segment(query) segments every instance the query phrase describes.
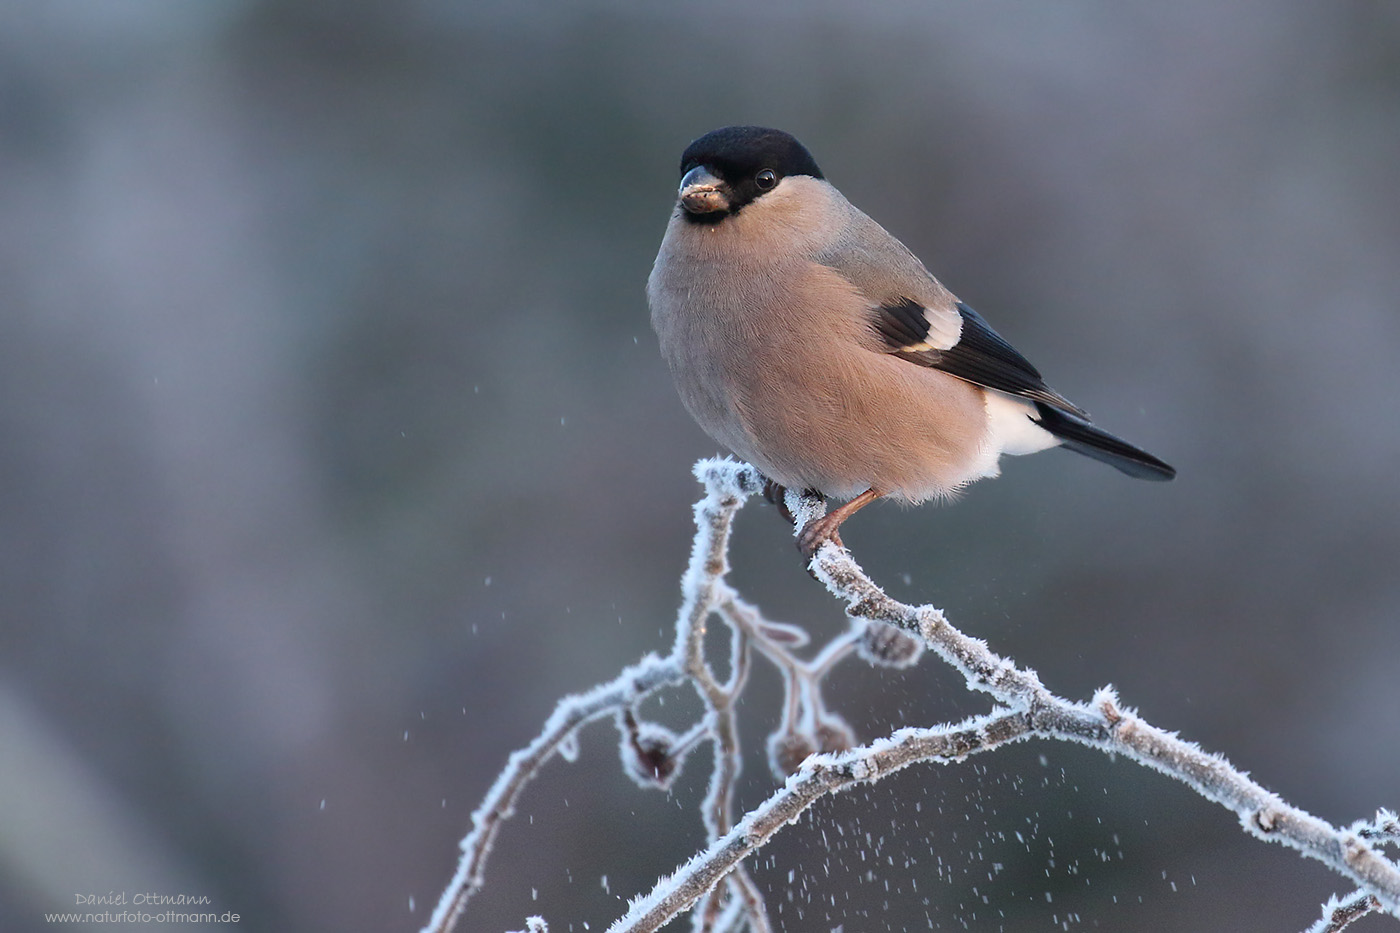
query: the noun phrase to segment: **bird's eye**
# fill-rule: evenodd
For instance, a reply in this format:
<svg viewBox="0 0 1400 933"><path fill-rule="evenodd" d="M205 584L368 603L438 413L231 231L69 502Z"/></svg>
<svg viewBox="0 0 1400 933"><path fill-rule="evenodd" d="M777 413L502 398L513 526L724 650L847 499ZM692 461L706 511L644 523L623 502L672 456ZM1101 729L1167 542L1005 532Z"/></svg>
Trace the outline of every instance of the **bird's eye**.
<svg viewBox="0 0 1400 933"><path fill-rule="evenodd" d="M755 176L754 180L757 187L764 191L770 190L777 184L778 180L776 173L770 169L763 169Z"/></svg>

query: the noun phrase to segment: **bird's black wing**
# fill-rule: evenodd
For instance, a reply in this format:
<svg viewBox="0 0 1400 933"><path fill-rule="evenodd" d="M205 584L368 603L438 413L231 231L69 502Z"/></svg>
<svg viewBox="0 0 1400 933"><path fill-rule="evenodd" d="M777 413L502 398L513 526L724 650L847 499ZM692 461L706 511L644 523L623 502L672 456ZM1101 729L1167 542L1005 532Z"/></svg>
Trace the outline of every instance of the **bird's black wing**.
<svg viewBox="0 0 1400 933"><path fill-rule="evenodd" d="M1046 385L1038 370L988 325L983 318L962 301L955 304L962 325L955 339L949 340L936 334L930 339L931 326L928 309L912 299L906 298L877 306L872 325L891 353L916 364L940 370L975 384L1038 402L1086 419L1086 413Z"/></svg>
<svg viewBox="0 0 1400 933"><path fill-rule="evenodd" d="M954 304L962 325L953 332L951 312L933 312L910 298L878 305L872 325L890 353L917 364L934 368L978 385L1033 401L1037 413L1031 419L1058 438L1065 447L1108 464L1129 475L1142 479L1169 480L1175 476L1175 469L1154 456L1094 426L1085 412L1047 386L1037 370L964 302Z"/></svg>

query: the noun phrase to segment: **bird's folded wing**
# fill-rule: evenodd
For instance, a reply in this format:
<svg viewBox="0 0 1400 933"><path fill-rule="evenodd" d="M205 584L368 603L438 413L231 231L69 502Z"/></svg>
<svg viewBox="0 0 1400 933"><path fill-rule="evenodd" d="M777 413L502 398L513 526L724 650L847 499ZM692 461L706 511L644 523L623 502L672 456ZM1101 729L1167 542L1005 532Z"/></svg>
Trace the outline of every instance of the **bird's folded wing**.
<svg viewBox="0 0 1400 933"><path fill-rule="evenodd" d="M1080 417L1088 417L1081 409L1047 386L1036 368L990 327L982 317L960 300L950 309L928 308L909 297L878 305L874 310L871 324L889 352L913 363L934 368L978 385L1045 404Z"/></svg>

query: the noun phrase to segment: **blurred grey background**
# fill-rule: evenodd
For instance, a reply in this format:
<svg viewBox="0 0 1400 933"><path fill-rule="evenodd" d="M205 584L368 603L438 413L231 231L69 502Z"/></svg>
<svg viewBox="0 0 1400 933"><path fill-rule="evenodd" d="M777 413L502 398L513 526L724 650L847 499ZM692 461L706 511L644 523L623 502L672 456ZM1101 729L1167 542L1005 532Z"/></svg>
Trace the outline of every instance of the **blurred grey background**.
<svg viewBox="0 0 1400 933"><path fill-rule="evenodd" d="M867 509L844 538L897 597L930 602L1073 698L1111 681L1147 718L1220 751L1295 804L1343 824L1400 802L1400 417L1400 7L1374 2L699 4L278 0L49 1L0 8L0 929L35 931L82 893L195 893L257 930L417 930L449 877L469 815L510 751L529 740L562 694L587 688L669 641L690 534L691 462L716 450L680 409L650 334L642 288L669 212L682 147L716 125L753 121L794 131L844 192L904 241L1099 422L1177 465L1177 483L1146 485L1061 451L1016 461L951 507ZM781 930L1303 929L1342 878L1240 834L1231 816L1156 774L1079 749L1039 742L952 768L923 768L822 806L753 864ZM599 929L695 848L709 755L698 755L669 798L621 781L610 726L591 728L578 763L552 762L506 829L464 930L507 930L542 912L559 931ZM902 675L845 666L830 681L830 700L865 736L986 708L933 661ZM806 575L774 510L753 503L739 520L734 580L775 617L834 634L842 614ZM744 709L751 748L777 720L776 679L762 670ZM744 802L760 800L773 783L757 757L745 773ZM647 712L680 723L695 705L681 690Z"/></svg>

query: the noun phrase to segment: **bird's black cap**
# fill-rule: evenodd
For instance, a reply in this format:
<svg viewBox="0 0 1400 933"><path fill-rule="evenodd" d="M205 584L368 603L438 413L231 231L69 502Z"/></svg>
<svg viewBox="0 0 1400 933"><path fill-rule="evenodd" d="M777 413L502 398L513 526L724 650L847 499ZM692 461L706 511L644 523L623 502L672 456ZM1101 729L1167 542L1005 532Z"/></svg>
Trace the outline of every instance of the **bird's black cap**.
<svg viewBox="0 0 1400 933"><path fill-rule="evenodd" d="M774 171L780 178L791 175L805 175L820 179L824 176L809 151L794 136L779 130L755 126L731 126L712 131L693 141L682 155L680 169L682 177L694 167L704 165L732 184L766 169Z"/></svg>

